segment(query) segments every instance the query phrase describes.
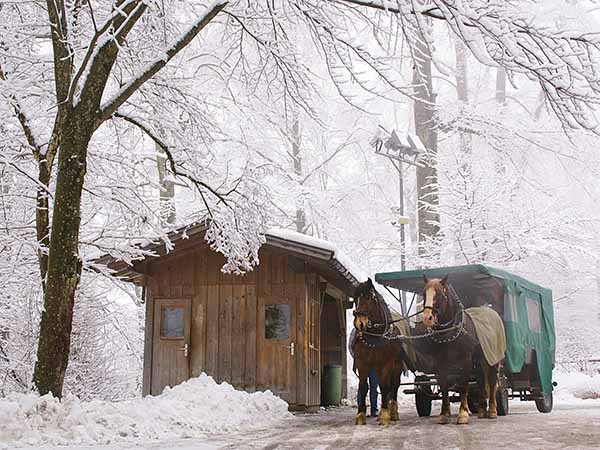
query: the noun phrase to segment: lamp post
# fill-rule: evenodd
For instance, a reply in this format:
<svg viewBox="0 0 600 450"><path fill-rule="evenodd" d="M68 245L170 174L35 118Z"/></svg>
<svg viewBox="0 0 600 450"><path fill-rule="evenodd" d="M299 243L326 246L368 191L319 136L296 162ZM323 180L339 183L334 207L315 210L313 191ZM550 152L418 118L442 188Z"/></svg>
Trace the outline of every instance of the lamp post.
<svg viewBox="0 0 600 450"><path fill-rule="evenodd" d="M399 208L392 208L392 211L398 219L392 224L400 226L400 238L401 250L400 263L402 272L406 270L406 238L405 225L409 224L409 219L405 215L404 194L403 163L414 166L422 166L419 160L421 156L426 150L422 142L418 136L409 133L398 135L395 130L390 133L382 127L380 127L386 134L386 136L379 135L375 137L372 143L374 145L376 154L383 156L389 159L398 173L399 179ZM401 291L401 311L403 315L407 315L406 293Z"/></svg>

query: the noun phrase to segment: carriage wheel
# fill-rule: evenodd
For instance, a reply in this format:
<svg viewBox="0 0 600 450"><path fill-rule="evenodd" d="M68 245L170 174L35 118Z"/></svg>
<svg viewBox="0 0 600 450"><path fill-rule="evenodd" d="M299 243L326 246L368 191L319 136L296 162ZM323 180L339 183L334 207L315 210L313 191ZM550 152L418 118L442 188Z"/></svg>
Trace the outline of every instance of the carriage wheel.
<svg viewBox="0 0 600 450"><path fill-rule="evenodd" d="M553 407L553 396L552 392L547 394L542 394L543 398L535 400L536 406L539 412L544 413L549 413L552 411Z"/></svg>
<svg viewBox="0 0 600 450"><path fill-rule="evenodd" d="M506 416L509 411L509 399L508 390L499 388L496 393L497 411L498 416Z"/></svg>
<svg viewBox="0 0 600 450"><path fill-rule="evenodd" d="M430 385L421 385L415 384L415 402L418 416L423 417L427 417L431 415L432 403L432 391ZM420 375L415 377L415 383L425 381L429 381L429 377L424 375Z"/></svg>

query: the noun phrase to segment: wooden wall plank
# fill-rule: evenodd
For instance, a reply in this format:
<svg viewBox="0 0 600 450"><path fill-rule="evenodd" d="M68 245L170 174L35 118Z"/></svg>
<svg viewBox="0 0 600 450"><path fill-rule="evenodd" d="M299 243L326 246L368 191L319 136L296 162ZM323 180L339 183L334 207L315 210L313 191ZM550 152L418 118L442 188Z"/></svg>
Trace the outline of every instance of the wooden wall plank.
<svg viewBox="0 0 600 450"><path fill-rule="evenodd" d="M159 268L156 272L156 278L158 285L158 293L157 297L169 298L170 294L170 264L161 264Z"/></svg>
<svg viewBox="0 0 600 450"><path fill-rule="evenodd" d="M253 391L256 389L257 339L257 309L258 307L256 293L256 286L251 284L246 287L246 295L245 330L245 356L244 383L246 390Z"/></svg>
<svg viewBox="0 0 600 450"><path fill-rule="evenodd" d="M169 263L169 275L170 273L169 284L170 289L169 298L181 298L182 296L183 276L183 272L182 268L183 264L183 258L178 258Z"/></svg>
<svg viewBox="0 0 600 450"><path fill-rule="evenodd" d="M232 334L231 379L233 385L238 388L244 387L244 376L246 360L245 346L246 338L246 285L234 284L233 287L232 313L232 326L231 330Z"/></svg>
<svg viewBox="0 0 600 450"><path fill-rule="evenodd" d="M207 285L207 319L206 324L207 328L205 366L206 364L206 373L217 380L218 376L219 329L219 285Z"/></svg>
<svg viewBox="0 0 600 450"><path fill-rule="evenodd" d="M223 256L213 251L209 251L206 256L207 262L206 270L207 278L207 284L219 284L221 271L220 270L223 264Z"/></svg>
<svg viewBox="0 0 600 450"><path fill-rule="evenodd" d="M179 269L181 273L182 297L192 297L195 295L195 291L194 287L195 283L195 269L196 259L194 253L188 251L179 261Z"/></svg>
<svg viewBox="0 0 600 450"><path fill-rule="evenodd" d="M296 344L297 352L296 365L297 403L300 405L307 405L308 395L308 377L310 376L307 370L308 344L306 329L307 318L306 309L307 304L306 297L306 273L298 273L296 276L296 284L295 295L296 299L297 329Z"/></svg>
<svg viewBox="0 0 600 450"><path fill-rule="evenodd" d="M347 338L346 311L344 307L344 302L348 300L347 296L338 300L338 307L340 311L341 326L340 339L340 345L342 349L342 356L341 360L342 368L342 397L347 398L348 394L348 390L347 388L348 384L347 361L348 348L347 343Z"/></svg>
<svg viewBox="0 0 600 450"><path fill-rule="evenodd" d="M206 359L207 317L208 313L207 308L207 301L208 289L206 285L197 285L195 289L195 294L192 301L192 319L191 342L191 376L196 377L207 370Z"/></svg>
<svg viewBox="0 0 600 450"><path fill-rule="evenodd" d="M194 283L196 288L201 285L207 285L208 281L207 277L208 259L209 249L202 249L195 253L194 256L195 262L194 266L195 272Z"/></svg>
<svg viewBox="0 0 600 450"><path fill-rule="evenodd" d="M259 267L258 276L258 283L259 287L258 296L270 296L272 287L271 282L272 277L271 274L271 258L272 254L270 252L264 251L261 257L261 263Z"/></svg>
<svg viewBox="0 0 600 450"><path fill-rule="evenodd" d="M146 277L146 294L145 317L144 340L143 378L142 395L145 396L150 394L151 390L152 366L153 339L154 323L154 298L156 290L156 282L150 277Z"/></svg>
<svg viewBox="0 0 600 450"><path fill-rule="evenodd" d="M218 347L218 380L231 383L232 344L232 300L233 292L231 284L221 284L219 288L219 314Z"/></svg>

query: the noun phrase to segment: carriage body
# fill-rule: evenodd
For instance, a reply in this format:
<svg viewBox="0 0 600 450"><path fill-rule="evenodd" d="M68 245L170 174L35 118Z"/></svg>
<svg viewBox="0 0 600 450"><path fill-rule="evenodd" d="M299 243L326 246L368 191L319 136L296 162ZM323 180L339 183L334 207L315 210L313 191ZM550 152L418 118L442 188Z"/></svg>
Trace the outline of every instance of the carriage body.
<svg viewBox="0 0 600 450"><path fill-rule="evenodd" d="M376 281L389 289L393 288L414 294L410 305L403 305L403 311L414 311L419 309L417 296L421 294L424 286L423 276L430 278L442 278L447 275L449 283L455 290L466 308L489 305L498 313L503 320L506 336L506 353L501 369L499 396L500 403L508 409L508 398L518 398L522 400L535 400L539 412L549 412L552 408L552 372L555 360L555 334L552 299L552 291L511 273L484 265L471 265L433 268L398 272L378 273L375 277ZM436 384L431 372L431 366L424 361L417 361L417 370L423 374L416 376L414 389L410 389L404 392L415 393L417 402L436 398ZM411 325L411 334L418 335L421 331L419 322ZM427 411L427 405L421 405L420 414ZM418 351L418 341L414 340L415 345Z"/></svg>

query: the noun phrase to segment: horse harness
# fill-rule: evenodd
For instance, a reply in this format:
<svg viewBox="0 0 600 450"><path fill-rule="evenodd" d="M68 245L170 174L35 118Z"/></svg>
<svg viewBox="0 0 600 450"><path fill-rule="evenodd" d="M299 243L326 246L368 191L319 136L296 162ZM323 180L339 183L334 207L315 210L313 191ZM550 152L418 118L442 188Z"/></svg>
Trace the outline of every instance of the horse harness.
<svg viewBox="0 0 600 450"><path fill-rule="evenodd" d="M400 334L397 328L393 326L393 323L408 319L420 314L427 309L432 309L434 312L439 308L435 307L425 307L420 311L413 314L407 317L395 320L388 320L389 310L384 311L385 323L372 323L369 319L367 328L384 328L383 332L358 331L357 336L360 341L369 348L374 348L384 346L388 341L397 340L411 340L424 339L428 338L437 344L450 343L455 341L462 335L469 334L465 328L465 313L463 304L453 288L449 285L448 290L453 300L457 302L459 306L459 310L453 318L447 322L427 330L425 334L413 336L408 336ZM354 311L354 315L358 316L362 315L368 317L368 311ZM373 341L369 342L367 337L383 339L379 344ZM437 337L446 333L451 333L449 337L442 338ZM446 301L450 300L449 296L443 292ZM379 310L382 309L377 298Z"/></svg>

